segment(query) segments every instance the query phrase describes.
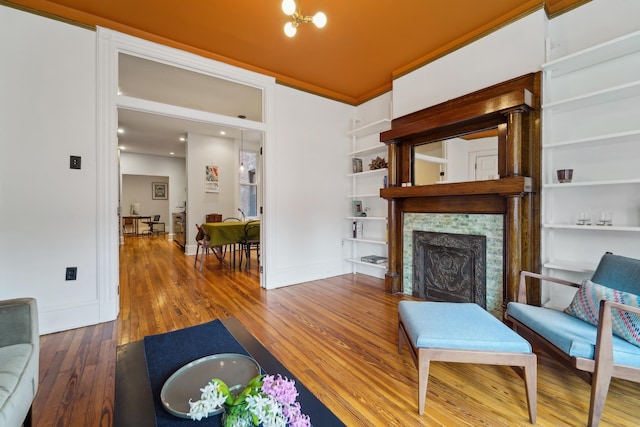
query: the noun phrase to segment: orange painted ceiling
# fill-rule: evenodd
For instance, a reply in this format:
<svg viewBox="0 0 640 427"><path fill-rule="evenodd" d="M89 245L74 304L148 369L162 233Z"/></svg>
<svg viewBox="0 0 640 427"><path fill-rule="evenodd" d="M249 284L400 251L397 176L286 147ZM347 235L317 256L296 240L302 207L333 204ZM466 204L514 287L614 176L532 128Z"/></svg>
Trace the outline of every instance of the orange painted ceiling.
<svg viewBox="0 0 640 427"><path fill-rule="evenodd" d="M356 105L390 90L393 78L401 75L526 14L544 7L551 16L582 4L587 0L305 0L298 2L304 15L312 15L321 10L329 17L326 27L320 30L311 24L301 24L295 37L287 38L282 29L288 18L281 10L281 0L29 0L16 0L2 3L35 10L91 26L100 26L189 51L197 54L275 77L280 83Z"/></svg>

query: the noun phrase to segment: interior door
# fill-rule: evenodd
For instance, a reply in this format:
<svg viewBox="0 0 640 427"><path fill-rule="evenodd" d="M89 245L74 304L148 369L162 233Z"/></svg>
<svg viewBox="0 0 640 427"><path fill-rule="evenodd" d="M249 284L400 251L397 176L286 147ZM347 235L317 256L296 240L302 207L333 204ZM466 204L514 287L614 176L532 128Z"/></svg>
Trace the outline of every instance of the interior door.
<svg viewBox="0 0 640 427"><path fill-rule="evenodd" d="M498 154L492 150L482 150L484 151L472 152L469 153L469 166L473 169L470 174L476 181L485 180L496 179L498 175Z"/></svg>

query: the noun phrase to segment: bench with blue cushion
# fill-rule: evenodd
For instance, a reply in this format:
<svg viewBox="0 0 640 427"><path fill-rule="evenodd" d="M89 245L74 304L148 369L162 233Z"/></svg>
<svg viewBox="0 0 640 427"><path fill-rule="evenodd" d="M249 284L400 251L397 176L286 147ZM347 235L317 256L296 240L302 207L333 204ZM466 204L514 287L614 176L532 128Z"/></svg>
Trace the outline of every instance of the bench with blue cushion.
<svg viewBox="0 0 640 427"><path fill-rule="evenodd" d="M430 362L437 361L502 365L525 368L519 373L525 380L530 422L535 423L536 415L536 377L537 373L536 356L528 342L477 304L415 301L401 301L398 306L399 320L399 352L402 352L403 342L407 342L418 371L419 413L423 415L427 388Z"/></svg>
<svg viewBox="0 0 640 427"><path fill-rule="evenodd" d="M526 301L528 278L577 287L599 284L617 293L629 293L631 298L640 294L640 260L607 253L603 256L590 281L586 281L581 285L529 272L521 272L518 301L508 303L505 319L513 324L513 329L533 344L536 349L541 349L550 355L556 357L592 386L588 422L588 426L597 426L600 421L611 378L615 377L640 382L640 346L614 334L613 330L617 317L631 318L640 314L640 309L636 306L623 304L614 301L600 300L591 305L584 301L587 294L579 291L573 302L593 310L594 324L567 312L538 306L528 305Z"/></svg>

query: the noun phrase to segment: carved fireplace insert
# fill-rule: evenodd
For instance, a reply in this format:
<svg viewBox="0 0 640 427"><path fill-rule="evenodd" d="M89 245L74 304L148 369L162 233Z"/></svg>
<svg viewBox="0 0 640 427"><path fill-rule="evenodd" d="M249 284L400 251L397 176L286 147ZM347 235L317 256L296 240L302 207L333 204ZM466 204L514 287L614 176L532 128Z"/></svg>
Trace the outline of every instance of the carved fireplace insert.
<svg viewBox="0 0 640 427"><path fill-rule="evenodd" d="M385 290L390 293L402 292L403 249L403 214L408 213L436 213L497 214L504 215L503 304L516 299L517 282L520 270L540 271L539 242L540 238L539 187L541 167L539 95L540 91L540 73L531 73L393 120L391 129L380 134L380 140L388 145L389 187L381 189L380 195L388 201L389 235L389 261L385 281ZM498 133L498 178L488 180L416 185L414 179L414 151L417 146L489 130ZM533 286L529 297L535 302L538 298L538 290Z"/></svg>

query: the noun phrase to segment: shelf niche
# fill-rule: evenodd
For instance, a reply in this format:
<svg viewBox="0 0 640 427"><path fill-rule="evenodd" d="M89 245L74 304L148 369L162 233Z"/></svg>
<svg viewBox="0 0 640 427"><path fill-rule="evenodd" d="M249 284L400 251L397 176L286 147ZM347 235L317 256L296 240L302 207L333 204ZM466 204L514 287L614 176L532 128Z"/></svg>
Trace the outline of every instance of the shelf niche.
<svg viewBox="0 0 640 427"><path fill-rule="evenodd" d="M531 73L410 114L393 120L390 130L380 133L380 140L387 145L389 164L389 187L381 189L380 194L388 203L389 233L389 255L388 268L385 278L385 290L390 293L403 292L403 213L425 213L502 214L504 218L504 277L503 304L516 299L519 274L520 270L540 271L540 209L539 190L541 171L540 94L540 73ZM499 179L414 186L413 181L413 152L415 146L489 130L498 129L498 167ZM539 291L533 285L529 299L539 301Z"/></svg>

